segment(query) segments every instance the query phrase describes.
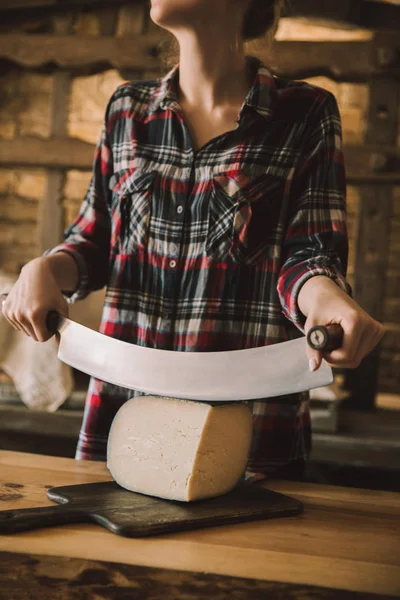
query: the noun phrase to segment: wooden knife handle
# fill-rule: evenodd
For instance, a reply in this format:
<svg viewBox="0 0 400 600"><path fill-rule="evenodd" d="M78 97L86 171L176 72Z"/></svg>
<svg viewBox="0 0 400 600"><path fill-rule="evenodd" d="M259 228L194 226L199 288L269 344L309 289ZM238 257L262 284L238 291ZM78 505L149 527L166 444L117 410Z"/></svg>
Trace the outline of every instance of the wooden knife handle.
<svg viewBox="0 0 400 600"><path fill-rule="evenodd" d="M344 331L340 324L331 324L326 326L314 326L308 331L307 338L308 343L313 349L328 352L332 351L341 347L343 342Z"/></svg>
<svg viewBox="0 0 400 600"><path fill-rule="evenodd" d="M62 316L56 311L53 310L48 312L46 319L46 326L49 332L54 333L60 328ZM0 303L6 300L8 293L0 294Z"/></svg>
<svg viewBox="0 0 400 600"><path fill-rule="evenodd" d="M61 323L62 317L57 311L52 310L48 312L46 319L46 326L49 332L55 333L59 328Z"/></svg>

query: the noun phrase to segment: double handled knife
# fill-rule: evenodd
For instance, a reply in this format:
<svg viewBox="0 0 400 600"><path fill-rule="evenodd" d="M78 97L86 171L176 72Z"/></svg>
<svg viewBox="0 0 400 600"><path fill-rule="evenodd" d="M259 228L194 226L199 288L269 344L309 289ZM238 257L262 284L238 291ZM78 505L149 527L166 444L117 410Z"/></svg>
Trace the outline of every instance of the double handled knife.
<svg viewBox="0 0 400 600"><path fill-rule="evenodd" d="M89 375L118 386L151 394L194 400L213 402L225 402L262 399L299 392L328 385L333 382L333 371L324 360L317 371L310 372L306 350L306 343L318 350L331 351L342 346L343 330L340 325L316 326L310 329L307 335L296 339L270 345L246 349L209 352L183 352L150 348L122 341L95 331L58 314L51 310L47 316L46 326L50 332L60 332L58 358L65 363Z"/></svg>
<svg viewBox="0 0 400 600"><path fill-rule="evenodd" d="M341 326L314 327L304 337L271 345L247 349L209 352L183 352L150 348L129 343L104 335L52 312L48 316L48 330L60 332L59 359L69 365L92 376L116 385L145 393L185 399L214 402L220 401L225 402L266 398L298 392L327 385L333 382L332 369L323 361L318 371L310 372L306 350L307 342L316 349L332 350L340 346L343 333Z"/></svg>

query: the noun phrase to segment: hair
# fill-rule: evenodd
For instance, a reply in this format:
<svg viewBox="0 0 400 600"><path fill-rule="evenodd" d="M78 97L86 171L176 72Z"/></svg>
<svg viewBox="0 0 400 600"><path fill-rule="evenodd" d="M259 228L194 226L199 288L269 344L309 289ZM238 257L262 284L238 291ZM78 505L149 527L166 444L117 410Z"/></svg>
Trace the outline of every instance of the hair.
<svg viewBox="0 0 400 600"><path fill-rule="evenodd" d="M250 0L250 2L243 20L242 31L242 37L244 42L263 37L271 30L275 28L284 8L284 0Z"/></svg>
<svg viewBox="0 0 400 600"><path fill-rule="evenodd" d="M268 46L272 43L274 34L279 20L285 9L287 0L250 0L243 19L241 34L243 42L247 42L264 38ZM179 58L179 45L177 40L173 35L159 44L159 53L164 69L168 70L178 62Z"/></svg>

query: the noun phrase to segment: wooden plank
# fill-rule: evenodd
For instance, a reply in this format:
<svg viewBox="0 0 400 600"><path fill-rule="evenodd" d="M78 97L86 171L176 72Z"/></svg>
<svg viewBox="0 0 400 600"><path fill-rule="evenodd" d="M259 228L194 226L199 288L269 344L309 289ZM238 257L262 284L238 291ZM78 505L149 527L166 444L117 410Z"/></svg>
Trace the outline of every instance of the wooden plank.
<svg viewBox="0 0 400 600"><path fill-rule="evenodd" d="M60 439L64 438L77 440L83 416L83 410L70 410L60 409L53 413L49 413L44 411L32 411L23 406L22 407L20 402L18 406L14 406L5 404L0 404L0 437L2 438L5 433L33 435L54 436Z"/></svg>
<svg viewBox="0 0 400 600"><path fill-rule="evenodd" d="M19 10L28 8L53 7L58 7L60 4L59 0L0 0L0 11L12 11L17 9ZM128 1L126 0L68 0L68 8L75 5L80 8L88 6L119 4L121 4ZM129 0L130 3L135 2L143 2L143 0Z"/></svg>
<svg viewBox="0 0 400 600"><path fill-rule="evenodd" d="M57 168L91 170L95 146L94 145L75 138L57 137L50 139L31 137L22 137L11 140L0 140L0 163L9 166L33 166L53 169ZM394 146L377 146L372 144L363 146L345 145L343 150L345 159L347 182L353 184L367 183L400 184L400 150Z"/></svg>
<svg viewBox="0 0 400 600"><path fill-rule="evenodd" d="M399 6L399 0L364 0L365 3L371 3L384 4L382 5L388 4L392 5Z"/></svg>
<svg viewBox="0 0 400 600"><path fill-rule="evenodd" d="M131 36L135 37L142 34L146 33L145 28L146 19L145 18L148 7L143 4L129 4L120 7L118 17L118 24L116 30L116 35L119 37Z"/></svg>
<svg viewBox="0 0 400 600"><path fill-rule="evenodd" d="M0 0L0 11L6 11L16 9L58 6L61 2L58 0ZM290 15L295 14L304 15L319 14L321 11L321 5L319 0L293 0L284 15ZM333 19L336 15L340 14L343 19L349 14L353 14L352 4L360 5L359 1L354 3L350 0L325 0L324 7L326 6L326 11ZM116 4L119 0L68 0L68 6L73 5L77 5L80 7L110 4ZM398 6L398 0L364 0L364 3L386 5L388 4ZM133 3L144 3L144 0L121 0L121 2L130 5ZM335 14L335 5L337 5Z"/></svg>
<svg viewBox="0 0 400 600"><path fill-rule="evenodd" d="M362 0L324 0L323 4L318 0L294 0L288 6L284 16L293 17L298 17L309 20L313 23L317 23L323 26L337 28L359 27L374 30L387 30L397 31L400 26L400 7L394 4L371 1L367 3Z"/></svg>
<svg viewBox="0 0 400 600"><path fill-rule="evenodd" d="M359 185L360 194L358 234L356 238L356 247L354 284L353 289L355 298L370 315L379 320L383 319L383 299L385 288L387 265L387 260L389 252L391 219L392 211L392 191L390 185L377 184Z"/></svg>
<svg viewBox="0 0 400 600"><path fill-rule="evenodd" d="M62 224L63 220L62 207L63 188L65 181L65 174L63 170L57 169L53 169L47 173L46 190L38 212L38 227L39 249L41 253L47 249L52 248L60 242L62 237ZM67 132L68 108L71 78L67 72L59 71L54 74L53 79L53 86L51 98L51 125L50 130L52 135L56 137L65 137Z"/></svg>
<svg viewBox="0 0 400 600"><path fill-rule="evenodd" d="M107 469L104 461L88 461L84 460L72 461L68 458L54 457L24 452L2 451L0 453L0 475L3 474L3 480L6 481L4 474L7 470L9 474L18 469L29 484L39 481L47 475L52 486L69 484L111 480L111 476ZM274 482L271 479L269 487L282 493L293 493L296 489L296 494L313 500L321 498L343 504L347 503L356 504L360 514L370 512L372 507L387 514L396 515L400 509L400 495L384 491L374 490L369 494L365 494L365 490L337 486L321 485L308 482L304 483ZM35 493L35 498L40 504L40 498ZM32 497L32 488L28 493ZM19 508L25 506L20 504Z"/></svg>
<svg viewBox="0 0 400 600"><path fill-rule="evenodd" d="M38 213L38 221L37 232L39 244L39 252L41 255L44 251L54 247L62 240L62 194L65 180L65 176L63 172L57 169L50 171L47 175L46 189L44 197L40 205L40 209Z"/></svg>
<svg viewBox="0 0 400 600"><path fill-rule="evenodd" d="M394 145L393 146L371 142L371 143L360 146L351 144L345 144L343 150L346 172L346 179L348 184L357 184L365 182L372 183L393 184L400 183L400 148Z"/></svg>
<svg viewBox="0 0 400 600"><path fill-rule="evenodd" d="M146 28L146 10L148 13L148 7L144 5L140 5L128 5L122 6L119 10L118 23L116 31L116 35L120 37L141 35L147 33ZM136 69L126 68L119 71L123 79L129 80L142 79L144 77L145 69Z"/></svg>
<svg viewBox="0 0 400 600"><path fill-rule="evenodd" d="M313 432L313 447L311 461L340 465L390 470L395 474L399 467L400 461L400 443L398 435L398 431L400 424L400 412L396 410L388 410L383 409L373 411L343 410L339 411L339 432L334 434Z"/></svg>
<svg viewBox="0 0 400 600"><path fill-rule="evenodd" d="M356 242L353 291L356 301L375 319L382 321L386 280L389 263L390 235L393 199L393 186L374 183L360 186L360 198ZM398 128L398 108L400 93L399 82L382 78L369 84L369 110L367 119L366 142L370 144L396 144ZM380 344L372 352L367 355L357 369L347 371L345 385L351 392L351 398L348 405L354 408L373 410L378 384Z"/></svg>
<svg viewBox="0 0 400 600"><path fill-rule="evenodd" d="M96 14L99 25L99 31L102 36L113 36L115 35L118 19L118 7L112 6L105 6L96 11Z"/></svg>
<svg viewBox="0 0 400 600"><path fill-rule="evenodd" d="M84 141L72 138L61 138L45 139L33 137L21 137L13 140L0 140L0 164L7 165L34 166L34 165L55 169L60 168L89 170L92 166L94 151L94 145Z"/></svg>
<svg viewBox="0 0 400 600"><path fill-rule="evenodd" d="M64 36L4 34L0 36L0 56L27 68L38 68L47 65L54 65L59 68L65 68L80 72L97 67L99 70L109 66L119 69L135 69L160 72L159 45L169 35L161 32L143 35L116 37ZM260 41L258 47L258 54L278 76L296 79L318 75L325 75L337 81L365 81L384 75L400 79L400 65L396 37L390 33L386 33L385 38L379 37L374 41L338 42L287 41L276 42L270 47Z"/></svg>
<svg viewBox="0 0 400 600"><path fill-rule="evenodd" d="M349 466L379 469L393 472L393 477L398 476L398 467L400 455L400 448L393 443L389 442L384 442L376 443L374 437L367 439L349 435L329 434L316 432L313 435L313 450L312 463L321 463L342 466Z"/></svg>
<svg viewBox="0 0 400 600"><path fill-rule="evenodd" d="M398 528L399 494L370 490L362 490L303 483L271 480L263 484L271 489L301 499L305 508L304 514L298 517L253 522L143 539L131 539L111 534L99 526L87 524L35 531L23 534L0 537L0 551L81 558L167 569L174 569L270 581L322 586L362 592L367 600L369 593L388 594L399 594L400 560L398 552ZM19 497L2 501L2 509L52 505L45 495L47 485L67 485L87 481L111 479L105 465L90 461L78 461L31 455L0 452L0 483L23 485L18 490Z"/></svg>
<svg viewBox="0 0 400 600"><path fill-rule="evenodd" d="M292 18L299 17L309 19L313 21L317 20L320 24L324 24L329 27L352 25L359 25L362 2L364 0L324 0L323 7L320 0L293 0L285 6L282 16Z"/></svg>
<svg viewBox="0 0 400 600"><path fill-rule="evenodd" d="M299 41L275 42L269 51L267 46L261 44L258 54L274 71L278 76L294 79L300 79L320 75L324 75L336 81L362 82L367 81L384 73L394 77L400 78L400 66L399 59L394 57L387 65L380 65L378 56L381 45L373 41L347 42L323 42ZM397 47L397 39L389 33L387 37L385 47L389 49Z"/></svg>
<svg viewBox="0 0 400 600"><path fill-rule="evenodd" d="M76 598L108 598L113 600L123 596L135 598L139 589L146 590L146 598L161 598L169 600L186 597L190 589L190 600L204 600L204 588L213 600L227 600L227 590L234 590L234 595L239 598L268 598L268 600L296 600L301 597L310 600L337 600L339 593L341 600L373 600L370 594L313 586L216 575L209 573L199 573L112 563L85 559L1 552L0 557L2 568L0 579L1 589L7 589L14 598L21 593L21 599L28 588L30 600L53 600L54 596L52 582L57 582L57 600L71 600L71 588ZM380 596L379 600L390 600L390 596ZM96 573L95 578L86 575ZM45 582L42 573L46 573Z"/></svg>
<svg viewBox="0 0 400 600"><path fill-rule="evenodd" d="M381 0L365 2L361 0L324 0L323 6L319 0L295 0L286 6L283 15L292 18L298 17L316 23L330 27L345 28L360 27L381 30L385 28L395 30L399 28L400 12L395 0ZM24 17L25 13L35 11L42 15L43 10L52 11L80 10L88 7L122 5L132 6L133 0L83 0L71 0L67 3L62 4L56 0L0 0L0 10L7 18L11 15L19 18ZM148 11L148 5L142 0L136 0L136 4L142 4Z"/></svg>
<svg viewBox="0 0 400 600"><path fill-rule="evenodd" d="M398 32L400 28L400 8L399 3L384 3L380 0L374 1L369 0L363 2L360 17L359 26L380 31L384 30L387 28Z"/></svg>
<svg viewBox="0 0 400 600"><path fill-rule="evenodd" d="M65 172L61 169L53 169L47 173L46 190L39 209L38 218L38 237L40 253L55 246L62 240L63 222L62 200L65 181ZM65 137L67 133L71 77L68 72L59 70L53 74L53 86L51 96L50 112L51 116L50 135L57 137ZM53 30L57 37L70 32L72 25L72 15L62 15L53 18Z"/></svg>
<svg viewBox="0 0 400 600"><path fill-rule="evenodd" d="M53 63L59 67L81 71L94 65L100 65L102 70L107 66L118 68L127 68L151 70L157 70L159 66L157 46L162 37L159 33L146 36L128 36L122 37L104 36L100 37L64 35L57 36L47 35L28 35L6 34L0 36L0 57L10 60L24 67L32 69Z"/></svg>

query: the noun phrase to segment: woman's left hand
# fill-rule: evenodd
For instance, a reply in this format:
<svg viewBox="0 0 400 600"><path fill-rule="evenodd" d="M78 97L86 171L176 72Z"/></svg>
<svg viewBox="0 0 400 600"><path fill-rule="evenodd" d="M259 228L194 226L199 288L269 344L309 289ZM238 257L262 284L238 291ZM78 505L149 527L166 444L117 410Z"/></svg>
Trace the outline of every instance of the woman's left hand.
<svg viewBox="0 0 400 600"><path fill-rule="evenodd" d="M311 327L318 325L326 326L333 323L340 324L344 332L342 346L338 349L331 352L326 352L314 350L307 343L307 352L310 363L310 370L314 371L319 368L323 357L330 367L345 368L357 368L365 356L372 351L382 338L385 331L383 325L374 319L330 278L322 276L310 278L302 287L298 299L299 308L307 317L304 328L306 336Z"/></svg>

